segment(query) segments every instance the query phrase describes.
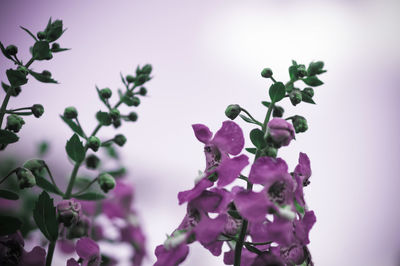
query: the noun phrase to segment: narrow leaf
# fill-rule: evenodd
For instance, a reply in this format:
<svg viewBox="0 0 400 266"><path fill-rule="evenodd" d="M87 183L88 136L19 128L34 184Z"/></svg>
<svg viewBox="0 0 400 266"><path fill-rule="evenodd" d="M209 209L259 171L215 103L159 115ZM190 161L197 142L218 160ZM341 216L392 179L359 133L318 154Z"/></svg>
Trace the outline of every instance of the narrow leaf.
<svg viewBox="0 0 400 266"><path fill-rule="evenodd" d="M14 233L19 229L21 228L22 224L22 223L19 219L15 217L9 216L0 215L0 236L8 235Z"/></svg>
<svg viewBox="0 0 400 266"><path fill-rule="evenodd" d="M0 43L0 48L2 52L5 57L12 60L11 56L9 56L6 52L5 48L1 42Z"/></svg>
<svg viewBox="0 0 400 266"><path fill-rule="evenodd" d="M8 144L16 142L19 140L19 137L14 133L10 131L6 130L4 130L0 129L0 144Z"/></svg>
<svg viewBox="0 0 400 266"><path fill-rule="evenodd" d="M74 196L74 198L82 200L95 201L105 199L106 197L105 195L100 193L94 192L87 192L82 194Z"/></svg>
<svg viewBox="0 0 400 266"><path fill-rule="evenodd" d="M38 186L44 190L45 190L48 192L53 193L59 195L63 195L57 187L56 187L50 182L44 178L40 176L35 176L36 184Z"/></svg>
<svg viewBox="0 0 400 266"><path fill-rule="evenodd" d="M27 29L27 28L20 26L21 30L22 29L30 35L35 41L39 41L34 34Z"/></svg>
<svg viewBox="0 0 400 266"><path fill-rule="evenodd" d="M302 101L308 103L312 104L316 104L310 96L302 91L301 93L302 95Z"/></svg>
<svg viewBox="0 0 400 266"><path fill-rule="evenodd" d="M251 252L256 253L254 254L261 255L262 253L262 251L258 249L253 246L252 246L249 244L245 244L246 249L250 251Z"/></svg>
<svg viewBox="0 0 400 266"><path fill-rule="evenodd" d="M58 234L58 224L56 216L56 209L54 206L53 200L47 192L43 191L39 196L36 202L35 207L33 211L33 217L37 226L43 234L49 241L53 241L57 240Z"/></svg>
<svg viewBox="0 0 400 266"><path fill-rule="evenodd" d="M37 41L34 45L32 49L32 53L33 57L37 60L48 60L52 58L52 56L49 44L47 41Z"/></svg>
<svg viewBox="0 0 400 266"><path fill-rule="evenodd" d="M75 134L69 139L71 140L67 141L66 148L67 153L70 158L77 163L79 163L83 161L85 157L85 149L77 134Z"/></svg>
<svg viewBox="0 0 400 266"><path fill-rule="evenodd" d="M256 154L257 149L255 148L246 148L244 149L250 153L255 154Z"/></svg>
<svg viewBox="0 0 400 266"><path fill-rule="evenodd" d="M269 95L271 99L272 102L274 103L278 102L284 98L285 96L286 91L285 86L282 82L277 82L273 84L272 84L269 89Z"/></svg>
<svg viewBox="0 0 400 266"><path fill-rule="evenodd" d="M44 83L58 83L57 81L46 75L44 75L41 73L35 72L31 70L29 70L29 73L37 80Z"/></svg>
<svg viewBox="0 0 400 266"><path fill-rule="evenodd" d="M253 121L253 120L248 117L244 115L240 114L239 116L246 122L254 124L258 124L257 123Z"/></svg>
<svg viewBox="0 0 400 266"><path fill-rule="evenodd" d="M315 86L319 86L323 84L325 84L320 80L319 80L317 76L310 76L304 79L302 79L304 83L310 86L317 87Z"/></svg>
<svg viewBox="0 0 400 266"><path fill-rule="evenodd" d="M266 107L268 108L269 107L271 103L266 101L262 101L261 103Z"/></svg>
<svg viewBox="0 0 400 266"><path fill-rule="evenodd" d="M63 115L60 115L61 119L72 129L72 131L76 133L80 136L84 138L86 138L83 131L81 127L75 123L72 119L65 118Z"/></svg>
<svg viewBox="0 0 400 266"><path fill-rule="evenodd" d="M19 199L19 195L12 191L6 190L0 190L0 198L2 198L10 200L17 200Z"/></svg>

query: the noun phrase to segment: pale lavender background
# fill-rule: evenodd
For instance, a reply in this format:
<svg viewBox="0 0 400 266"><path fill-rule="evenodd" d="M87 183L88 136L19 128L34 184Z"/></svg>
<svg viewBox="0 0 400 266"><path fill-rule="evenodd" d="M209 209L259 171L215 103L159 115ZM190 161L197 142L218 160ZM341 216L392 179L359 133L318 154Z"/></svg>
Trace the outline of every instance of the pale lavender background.
<svg viewBox="0 0 400 266"><path fill-rule="evenodd" d="M117 88L120 84L119 72L128 73L138 64L150 63L154 64L154 80L148 84L149 96L140 106L138 123L124 126L123 131L129 139L122 152L137 191L136 204L147 232L150 254L146 266L154 262L153 248L164 241L166 233L170 233L180 221L186 208L177 204L176 192L191 188L198 169L204 168L202 146L193 136L190 124L202 122L217 130L225 118L223 113L225 106L231 103L240 103L261 119L266 110L258 103L265 98L269 82L259 76L260 70L267 66L272 67L278 79L287 80L287 68L292 58L304 63L314 60L324 60L329 71L323 77L326 85L316 89L316 106L301 104L295 111L308 117L310 129L307 134L299 135L294 144L280 153L294 167L299 151L307 152L312 160L313 174L312 182L306 193L309 206L316 212L318 221L311 234L311 249L316 265L398 265L400 260L399 165L399 50L400 4L396 1L252 1L122 1L2 1L0 5L0 39L4 44L17 43L26 59L31 38L17 28L20 24L36 31L43 28L50 16L63 19L68 30L61 39L61 45L73 50L55 55L54 61L33 64L35 70L50 69L61 85L47 85L31 81L19 98L10 100L10 108L41 102L47 111L40 121L29 117L21 133L22 141L8 149L14 153L24 152L27 159L33 152L32 141L51 138L53 147L49 163L60 175L73 167L62 168L66 161L64 146L71 134L58 116L67 105L75 104L87 131L95 126L93 115L100 107L94 88L95 84ZM216 259L195 243L184 265L222 265L222 257ZM12 66L1 56L0 63L1 80L5 79L4 70ZM102 138L113 137L113 130L100 131ZM293 109L287 105L288 114L293 114ZM252 128L242 123L247 133Z"/></svg>

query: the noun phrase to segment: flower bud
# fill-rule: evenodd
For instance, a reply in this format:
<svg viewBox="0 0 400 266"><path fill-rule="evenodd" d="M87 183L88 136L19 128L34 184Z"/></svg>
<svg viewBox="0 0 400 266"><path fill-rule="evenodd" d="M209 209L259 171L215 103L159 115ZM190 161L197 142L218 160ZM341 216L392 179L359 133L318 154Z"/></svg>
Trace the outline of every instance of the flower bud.
<svg viewBox="0 0 400 266"><path fill-rule="evenodd" d="M39 173L45 166L45 162L43 160L39 159L31 159L27 161L23 164L24 169L25 168L26 168L31 171L34 175L39 174Z"/></svg>
<svg viewBox="0 0 400 266"><path fill-rule="evenodd" d="M105 88L100 90L100 94L101 98L105 99L109 99L111 97L112 93L112 92L109 88Z"/></svg>
<svg viewBox="0 0 400 266"><path fill-rule="evenodd" d="M100 160L96 155L92 154L88 156L87 156L85 161L87 168L91 169L95 169L99 166L100 162Z"/></svg>
<svg viewBox="0 0 400 266"><path fill-rule="evenodd" d="M113 140L117 145L122 147L126 142L127 140L125 136L121 134L117 134L114 138Z"/></svg>
<svg viewBox="0 0 400 266"><path fill-rule="evenodd" d="M87 143L88 147L94 151L97 152L101 144L101 142L99 138L95 136L90 136Z"/></svg>
<svg viewBox="0 0 400 266"><path fill-rule="evenodd" d="M264 68L261 73L261 76L265 78L271 78L273 75L273 73L271 69L269 68Z"/></svg>
<svg viewBox="0 0 400 266"><path fill-rule="evenodd" d="M106 193L108 193L108 191L113 189L115 186L116 185L114 177L107 173L103 173L98 176L98 182L100 186L101 189Z"/></svg>
<svg viewBox="0 0 400 266"><path fill-rule="evenodd" d="M124 94L128 97L133 97L134 95L134 93L130 90L129 90Z"/></svg>
<svg viewBox="0 0 400 266"><path fill-rule="evenodd" d="M77 110L75 109L77 108L70 106L72 107L69 107L65 108L64 113L64 117L70 119L72 119L77 118L78 114Z"/></svg>
<svg viewBox="0 0 400 266"><path fill-rule="evenodd" d="M39 40L42 40L46 38L46 33L42 31L38 31L40 32L37 32L37 36Z"/></svg>
<svg viewBox="0 0 400 266"><path fill-rule="evenodd" d="M137 97L133 97L132 100L132 105L136 107L140 105L140 99Z"/></svg>
<svg viewBox="0 0 400 266"><path fill-rule="evenodd" d="M122 124L121 119L119 118L115 120L114 119L112 123L113 123L114 128L119 128Z"/></svg>
<svg viewBox="0 0 400 266"><path fill-rule="evenodd" d="M3 85L3 88L6 93L10 90L10 94L11 96L16 97L19 95L21 91L21 87L20 86L16 87L9 87L11 86L4 87Z"/></svg>
<svg viewBox="0 0 400 266"><path fill-rule="evenodd" d="M55 50L60 49L60 45L57 43L53 43L51 47L52 50Z"/></svg>
<svg viewBox="0 0 400 266"><path fill-rule="evenodd" d="M52 75L50 71L46 70L43 70L41 74L46 77L51 78Z"/></svg>
<svg viewBox="0 0 400 266"><path fill-rule="evenodd" d="M147 93L147 89L145 87L141 87L139 91L139 94L143 96L145 96Z"/></svg>
<svg viewBox="0 0 400 266"><path fill-rule="evenodd" d="M152 65L148 64L147 64L143 66L141 72L142 73L146 75L149 75L152 71Z"/></svg>
<svg viewBox="0 0 400 266"><path fill-rule="evenodd" d="M36 118L38 118L42 116L44 112L44 107L40 104L34 104L31 108L31 110L33 114Z"/></svg>
<svg viewBox="0 0 400 266"><path fill-rule="evenodd" d="M302 101L302 97L301 92L299 89L293 89L289 94L289 96L291 103L295 106L301 102Z"/></svg>
<svg viewBox="0 0 400 266"><path fill-rule="evenodd" d="M314 95L314 91L313 88L309 87L305 87L307 88L304 88L303 93L310 97L311 99Z"/></svg>
<svg viewBox="0 0 400 266"><path fill-rule="evenodd" d="M275 146L276 147L278 148L282 146L286 146L289 145L290 141L295 138L295 132L292 124L283 119L279 118L274 118L267 124L268 130L268 139L271 139Z"/></svg>
<svg viewBox="0 0 400 266"><path fill-rule="evenodd" d="M128 118L129 120L135 122L133 121L137 121L138 117L137 113L135 112L131 112L128 114Z"/></svg>
<svg viewBox="0 0 400 266"><path fill-rule="evenodd" d="M136 77L135 81L135 85L138 86L142 85L148 80L148 76L145 74L140 74L140 75Z"/></svg>
<svg viewBox="0 0 400 266"><path fill-rule="evenodd" d="M115 109L111 109L109 113L110 113L110 115L113 120L117 120L120 116L120 113L118 109L114 108Z"/></svg>
<svg viewBox="0 0 400 266"><path fill-rule="evenodd" d="M241 111L241 107L237 104L232 104L228 106L225 111L225 115L232 120L233 120L239 115Z"/></svg>
<svg viewBox="0 0 400 266"><path fill-rule="evenodd" d="M36 184L35 176L33 174L29 169L22 167L21 167L17 169L16 173L18 180L18 184L20 189L29 188L35 186Z"/></svg>
<svg viewBox="0 0 400 266"><path fill-rule="evenodd" d="M311 76L318 74L324 73L325 71L324 69L323 71L324 63L322 61L318 61L316 62L312 62L309 64L308 71L308 75Z"/></svg>
<svg viewBox="0 0 400 266"><path fill-rule="evenodd" d="M79 202L75 202L75 201L71 199L69 200L63 200L57 204L58 220L62 223L67 227L77 223L79 220L80 213L81 209L81 205Z"/></svg>
<svg viewBox="0 0 400 266"><path fill-rule="evenodd" d="M135 81L135 77L131 75L127 75L126 77L126 81L129 83L133 83Z"/></svg>
<svg viewBox="0 0 400 266"><path fill-rule="evenodd" d="M306 131L307 131L308 127L307 121L304 117L296 115L292 117L292 122L296 133L302 133Z"/></svg>
<svg viewBox="0 0 400 266"><path fill-rule="evenodd" d="M302 78L307 75L307 71L306 70L305 65L298 65L297 68L297 74L296 74L298 78Z"/></svg>
<svg viewBox="0 0 400 266"><path fill-rule="evenodd" d="M67 233L67 238L69 239L80 238L84 236L88 236L90 225L90 220L87 216L83 215L82 214L79 218L79 220L76 224L72 224Z"/></svg>
<svg viewBox="0 0 400 266"><path fill-rule="evenodd" d="M7 117L7 124L6 128L11 131L15 132L19 132L22 127L25 123L23 119L19 116L14 114L12 114Z"/></svg>
<svg viewBox="0 0 400 266"><path fill-rule="evenodd" d="M272 114L273 117L282 117L284 113L284 109L282 107L278 106L274 106Z"/></svg>
<svg viewBox="0 0 400 266"><path fill-rule="evenodd" d="M5 48L5 53L9 56L15 56L18 52L18 48L14 45L10 45Z"/></svg>

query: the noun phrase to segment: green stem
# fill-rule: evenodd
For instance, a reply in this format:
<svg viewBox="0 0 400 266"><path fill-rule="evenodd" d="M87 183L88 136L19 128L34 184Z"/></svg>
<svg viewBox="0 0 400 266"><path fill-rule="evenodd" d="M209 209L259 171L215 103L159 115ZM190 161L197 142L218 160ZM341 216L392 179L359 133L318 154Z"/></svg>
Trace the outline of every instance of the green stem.
<svg viewBox="0 0 400 266"><path fill-rule="evenodd" d="M60 191L60 190L56 184L56 183L48 166L45 162L44 165L44 166L49 175L51 181L55 187L58 192L62 195L63 195L62 191Z"/></svg>
<svg viewBox="0 0 400 266"><path fill-rule="evenodd" d="M34 114L31 112L19 112L9 111L4 112L8 114L13 114L23 116L28 116Z"/></svg>
<svg viewBox="0 0 400 266"><path fill-rule="evenodd" d="M1 184L10 176L18 170L16 169L15 169L12 171L6 176L2 179L0 180L0 184Z"/></svg>
<svg viewBox="0 0 400 266"><path fill-rule="evenodd" d="M36 60L32 57L27 63L25 66L27 68Z"/></svg>
<svg viewBox="0 0 400 266"><path fill-rule="evenodd" d="M54 241L49 243L47 255L46 260L46 266L51 266L52 262L52 260L56 244L56 241Z"/></svg>
<svg viewBox="0 0 400 266"><path fill-rule="evenodd" d="M241 255L244 243L245 243L245 239L247 231L248 224L247 220L243 219L243 221L240 232L238 240L236 243L235 249L235 253L234 266L240 266L241 262ZM263 124L262 127L263 133L264 131L265 134L267 125L271 116L272 110L273 110L274 102L272 101L269 107ZM251 191L253 187L253 185L251 182L247 182L247 190ZM257 147L257 149L254 161L261 155L260 151Z"/></svg>
<svg viewBox="0 0 400 266"><path fill-rule="evenodd" d="M73 197L79 195L85 191L94 183L99 179L97 178L96 178L92 180L86 187L72 195Z"/></svg>
<svg viewBox="0 0 400 266"><path fill-rule="evenodd" d="M259 125L262 126L262 123L255 119L246 109L242 108L240 109L247 114L250 118L251 119Z"/></svg>
<svg viewBox="0 0 400 266"><path fill-rule="evenodd" d="M12 112L26 110L30 110L33 108L31 107L24 107L15 109L9 110L6 111L8 112Z"/></svg>
<svg viewBox="0 0 400 266"><path fill-rule="evenodd" d="M0 108L0 128L1 128L4 116L6 112L6 108L8 103L11 96L11 87L7 92L2 104Z"/></svg>
<svg viewBox="0 0 400 266"><path fill-rule="evenodd" d="M78 117L75 118L75 119L77 123L77 124L82 130L84 136L87 140L87 137L79 121Z"/></svg>

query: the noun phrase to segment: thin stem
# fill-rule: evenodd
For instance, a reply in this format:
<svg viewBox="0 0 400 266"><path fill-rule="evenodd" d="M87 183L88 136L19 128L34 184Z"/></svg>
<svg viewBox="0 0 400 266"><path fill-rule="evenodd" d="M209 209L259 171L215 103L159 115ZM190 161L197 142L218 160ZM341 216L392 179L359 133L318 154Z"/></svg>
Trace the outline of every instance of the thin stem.
<svg viewBox="0 0 400 266"><path fill-rule="evenodd" d="M15 109L9 110L6 111L8 112L12 112L26 110L30 110L33 108L31 107L24 107Z"/></svg>
<svg viewBox="0 0 400 266"><path fill-rule="evenodd" d="M79 191L73 194L72 197L79 195L85 191L94 183L99 179L97 177L94 179L89 183L88 184L86 187Z"/></svg>
<svg viewBox="0 0 400 266"><path fill-rule="evenodd" d="M32 57L27 63L25 66L27 68L36 60Z"/></svg>
<svg viewBox="0 0 400 266"><path fill-rule="evenodd" d="M276 80L272 77L270 77L271 80L275 83L276 83Z"/></svg>
<svg viewBox="0 0 400 266"><path fill-rule="evenodd" d="M62 195L63 195L63 192L59 190L59 189L55 181L49 168L47 164L45 163L44 162L44 166L49 175L51 181L55 187L58 192Z"/></svg>
<svg viewBox="0 0 400 266"><path fill-rule="evenodd" d="M31 112L19 112L9 111L4 112L8 114L13 114L23 116L28 116L34 114Z"/></svg>
<svg viewBox="0 0 400 266"><path fill-rule="evenodd" d="M82 130L84 136L87 140L87 137L79 121L78 117L75 118L75 119L78 125Z"/></svg>
<svg viewBox="0 0 400 266"><path fill-rule="evenodd" d="M272 241L267 241L269 242L246 242L243 244L247 245L251 245L255 246L260 245L267 245L272 243Z"/></svg>
<svg viewBox="0 0 400 266"><path fill-rule="evenodd" d="M11 89L12 88L8 89L6 95L0 108L0 128L1 128L3 120L6 110L7 105L11 96Z"/></svg>
<svg viewBox="0 0 400 266"><path fill-rule="evenodd" d="M17 169L12 170L7 176L5 176L1 181L0 179L0 184L1 184L10 176L14 173L15 173Z"/></svg>
<svg viewBox="0 0 400 266"><path fill-rule="evenodd" d="M240 109L247 114L251 119L259 125L262 126L262 123L255 119L246 109L242 108Z"/></svg>
<svg viewBox="0 0 400 266"><path fill-rule="evenodd" d="M52 260L56 244L56 241L53 241L49 243L47 255L46 260L46 266L51 266L52 262Z"/></svg>
<svg viewBox="0 0 400 266"><path fill-rule="evenodd" d="M265 118L264 123L262 127L262 131L265 133L266 132L266 128L271 116L272 111L275 103L272 101L269 107Z"/></svg>

